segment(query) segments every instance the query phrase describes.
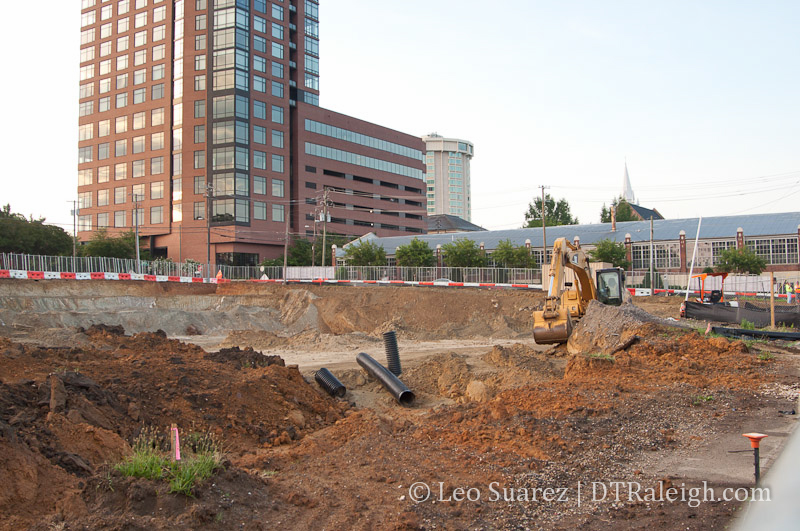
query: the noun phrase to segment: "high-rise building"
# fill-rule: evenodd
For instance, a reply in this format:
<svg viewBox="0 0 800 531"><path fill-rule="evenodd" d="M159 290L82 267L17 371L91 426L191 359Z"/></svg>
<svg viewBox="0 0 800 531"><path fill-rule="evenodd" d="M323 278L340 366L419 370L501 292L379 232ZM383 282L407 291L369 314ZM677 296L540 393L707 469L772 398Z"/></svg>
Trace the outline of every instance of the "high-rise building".
<svg viewBox="0 0 800 531"><path fill-rule="evenodd" d="M425 144L426 153L425 157L426 167L425 179L427 186L427 215L433 215L450 214L471 222L471 190L470 161L473 155L474 147L472 143L463 139L445 138L435 133L422 137Z"/></svg>
<svg viewBox="0 0 800 531"><path fill-rule="evenodd" d="M79 238L85 242L101 227L114 234L138 227L140 234L149 238L150 253L157 256L234 264L250 264L282 254L286 233L305 235L327 196L328 231L357 236L372 231L388 235L424 231L422 140L415 137L319 108L319 43L318 2L311 0L82 0L78 190L79 198Z"/></svg>

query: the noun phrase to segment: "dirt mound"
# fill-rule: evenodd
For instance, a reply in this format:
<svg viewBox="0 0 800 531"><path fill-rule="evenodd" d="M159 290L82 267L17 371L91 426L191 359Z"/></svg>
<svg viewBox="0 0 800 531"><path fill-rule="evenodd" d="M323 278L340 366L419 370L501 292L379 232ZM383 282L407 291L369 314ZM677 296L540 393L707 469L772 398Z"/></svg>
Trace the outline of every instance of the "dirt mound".
<svg viewBox="0 0 800 531"><path fill-rule="evenodd" d="M574 355L569 361L565 373L566 380L613 380L619 382L659 383L670 382L683 382L699 388L724 388L751 389L768 380L767 370L770 360L760 358L741 341L733 341L718 337L707 338L697 332L664 327L654 324L647 324L625 330L629 340L621 345L625 347L612 355L595 353Z"/></svg>
<svg viewBox="0 0 800 531"><path fill-rule="evenodd" d="M280 356L270 355L266 355L256 351L252 348L248 347L243 350L238 347L224 348L217 352L208 354L207 358L214 361L222 363L230 363L239 368L264 367L272 365L285 366L285 362Z"/></svg>
<svg viewBox="0 0 800 531"><path fill-rule="evenodd" d="M166 338L163 332L125 336L120 329L99 327L85 333L92 347L39 348L0 338L0 458L4 484L17 486L0 496L0 514L16 514L22 527L46 514L59 514L72 520L87 513L86 501L78 495L85 486L85 478L95 477L106 463L118 461L128 450L128 445L143 427L176 424L183 430L216 432L235 464L237 456L257 448L287 444L339 419L347 406L320 393L303 379L296 367L283 367L280 358L267 358L253 351L231 351L218 356L234 363L214 362L198 347ZM53 487L65 493L58 503L52 494ZM256 356L265 361L268 366L257 366Z"/></svg>
<svg viewBox="0 0 800 531"><path fill-rule="evenodd" d="M653 316L644 310L630 303L617 307L604 305L596 301L590 301L586 313L576 325L567 343L567 350L572 354L583 352L597 352L605 354L612 354L617 348L626 344L635 333L633 329L644 323L657 323L666 326L679 324Z"/></svg>

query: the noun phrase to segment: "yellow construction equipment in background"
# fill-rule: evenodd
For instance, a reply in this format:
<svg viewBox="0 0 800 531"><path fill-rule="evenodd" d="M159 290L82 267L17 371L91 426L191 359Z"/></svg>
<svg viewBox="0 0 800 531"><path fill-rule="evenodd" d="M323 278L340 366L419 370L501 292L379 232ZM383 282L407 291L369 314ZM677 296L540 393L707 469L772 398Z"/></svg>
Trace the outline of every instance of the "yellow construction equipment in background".
<svg viewBox="0 0 800 531"><path fill-rule="evenodd" d="M605 304L618 306L623 302L624 272L621 268L602 269L597 271L597 288L593 280L586 254L563 238L559 238L555 242L553 249L549 277L543 280L548 283L548 291L543 310L534 312L534 340L540 344L565 343L572 332L573 324L584 315L589 301L596 299ZM573 271L577 280L575 284L565 281L566 267Z"/></svg>

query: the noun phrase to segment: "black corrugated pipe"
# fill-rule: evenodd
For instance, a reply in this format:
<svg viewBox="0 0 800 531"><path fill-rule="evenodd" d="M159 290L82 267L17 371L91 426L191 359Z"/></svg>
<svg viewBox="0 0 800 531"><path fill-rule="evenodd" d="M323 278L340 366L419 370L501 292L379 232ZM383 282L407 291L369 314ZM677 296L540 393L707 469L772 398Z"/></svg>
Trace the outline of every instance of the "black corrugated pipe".
<svg viewBox="0 0 800 531"><path fill-rule="evenodd" d="M315 380L324 390L332 396L343 398L346 393L346 387L326 368L322 368L315 372Z"/></svg>
<svg viewBox="0 0 800 531"><path fill-rule="evenodd" d="M408 406L412 405L415 398L415 394L393 374L387 369L366 353L359 353L357 356L357 362L363 368L372 376L376 378L393 396L401 405Z"/></svg>
<svg viewBox="0 0 800 531"><path fill-rule="evenodd" d="M391 373L398 377L402 374L402 370L400 360L395 330L383 333L383 336L388 368Z"/></svg>

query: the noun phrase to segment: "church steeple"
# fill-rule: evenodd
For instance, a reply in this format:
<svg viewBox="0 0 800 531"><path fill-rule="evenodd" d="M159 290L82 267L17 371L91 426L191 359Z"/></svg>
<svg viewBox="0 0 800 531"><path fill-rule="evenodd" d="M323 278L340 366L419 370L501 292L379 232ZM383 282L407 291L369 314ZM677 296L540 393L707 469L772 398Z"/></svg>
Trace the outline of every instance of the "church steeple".
<svg viewBox="0 0 800 531"><path fill-rule="evenodd" d="M624 178L622 196L623 199L630 204L638 204L632 189L628 172L627 166L627 162L625 162Z"/></svg>

